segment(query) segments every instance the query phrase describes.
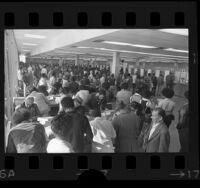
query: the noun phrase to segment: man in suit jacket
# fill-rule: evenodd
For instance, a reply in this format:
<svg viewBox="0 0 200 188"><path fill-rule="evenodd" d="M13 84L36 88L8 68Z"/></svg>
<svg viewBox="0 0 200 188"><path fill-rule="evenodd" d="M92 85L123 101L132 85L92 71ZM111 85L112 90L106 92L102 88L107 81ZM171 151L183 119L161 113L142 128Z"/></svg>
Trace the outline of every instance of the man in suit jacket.
<svg viewBox="0 0 200 188"><path fill-rule="evenodd" d="M164 123L163 120L165 117L165 112L160 108L155 108L152 113L151 119L152 117L152 123L149 129L144 136L143 143L143 150L146 152L168 152L170 140L170 137L169 132L167 127Z"/></svg>

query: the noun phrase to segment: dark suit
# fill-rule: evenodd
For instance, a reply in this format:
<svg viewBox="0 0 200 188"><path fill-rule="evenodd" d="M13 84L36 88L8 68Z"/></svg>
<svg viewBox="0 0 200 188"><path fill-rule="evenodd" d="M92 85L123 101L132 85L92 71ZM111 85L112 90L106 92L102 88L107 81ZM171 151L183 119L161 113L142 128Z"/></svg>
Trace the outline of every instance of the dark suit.
<svg viewBox="0 0 200 188"><path fill-rule="evenodd" d="M144 136L143 150L146 152L168 152L170 140L170 137L169 132L167 127L164 123L160 123L156 128L150 138L149 139L149 135L151 130L151 125L150 127L146 134Z"/></svg>

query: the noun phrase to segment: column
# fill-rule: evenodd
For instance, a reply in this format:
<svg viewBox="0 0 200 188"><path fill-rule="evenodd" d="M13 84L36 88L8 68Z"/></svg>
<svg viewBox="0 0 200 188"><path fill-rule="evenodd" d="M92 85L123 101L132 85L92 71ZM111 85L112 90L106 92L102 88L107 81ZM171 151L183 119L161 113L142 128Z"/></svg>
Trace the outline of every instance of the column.
<svg viewBox="0 0 200 188"><path fill-rule="evenodd" d="M117 77L119 73L120 69L120 53L118 52L114 52L113 55L113 62L112 60L110 71L111 69L111 73L115 75L115 77Z"/></svg>
<svg viewBox="0 0 200 188"><path fill-rule="evenodd" d="M76 67L79 63L79 57L80 56L76 55L75 60L75 65Z"/></svg>

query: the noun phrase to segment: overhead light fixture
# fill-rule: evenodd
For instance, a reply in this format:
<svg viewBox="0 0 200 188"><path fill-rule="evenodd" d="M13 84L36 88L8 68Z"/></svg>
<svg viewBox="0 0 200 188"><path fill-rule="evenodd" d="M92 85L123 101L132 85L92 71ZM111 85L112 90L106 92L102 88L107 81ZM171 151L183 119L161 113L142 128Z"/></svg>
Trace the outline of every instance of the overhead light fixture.
<svg viewBox="0 0 200 188"><path fill-rule="evenodd" d="M109 41L103 41L102 43L112 44L117 45L129 46L141 48L156 48L158 47L146 45L134 44L121 42Z"/></svg>
<svg viewBox="0 0 200 188"><path fill-rule="evenodd" d="M181 50L170 48L165 49L163 50L169 51L176 52L189 53L189 52L185 50Z"/></svg>
<svg viewBox="0 0 200 188"><path fill-rule="evenodd" d="M31 51L27 49L26 49L22 49L22 51Z"/></svg>
<svg viewBox="0 0 200 188"><path fill-rule="evenodd" d="M40 35L28 34L24 34L24 37L30 38L41 39L45 39L47 37L45 36Z"/></svg>
<svg viewBox="0 0 200 188"><path fill-rule="evenodd" d="M23 45L32 46L37 46L39 44L29 43L23 43Z"/></svg>
<svg viewBox="0 0 200 188"><path fill-rule="evenodd" d="M188 36L188 29L160 29L159 31L170 33L175 34L181 35Z"/></svg>
<svg viewBox="0 0 200 188"><path fill-rule="evenodd" d="M168 57L172 57L179 58L188 59L188 56L178 56L163 54L150 53L142 52L135 51L121 50L114 49L104 48L98 48L94 47L94 48L91 47L88 48L98 50L109 51L115 52L128 53L141 54L146 55L159 56ZM80 48L87 48L89 47L77 47Z"/></svg>

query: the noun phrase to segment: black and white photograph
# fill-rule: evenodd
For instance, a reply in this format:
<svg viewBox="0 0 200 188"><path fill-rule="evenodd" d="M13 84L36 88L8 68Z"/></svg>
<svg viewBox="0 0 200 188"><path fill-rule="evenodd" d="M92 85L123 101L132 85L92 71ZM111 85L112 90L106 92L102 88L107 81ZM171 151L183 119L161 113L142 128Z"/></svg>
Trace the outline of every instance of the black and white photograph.
<svg viewBox="0 0 200 188"><path fill-rule="evenodd" d="M188 29L162 28L164 29L10 29L4 30L4 101L5 153L110 153L177 153L189 151L189 129L189 46L189 36Z"/></svg>

